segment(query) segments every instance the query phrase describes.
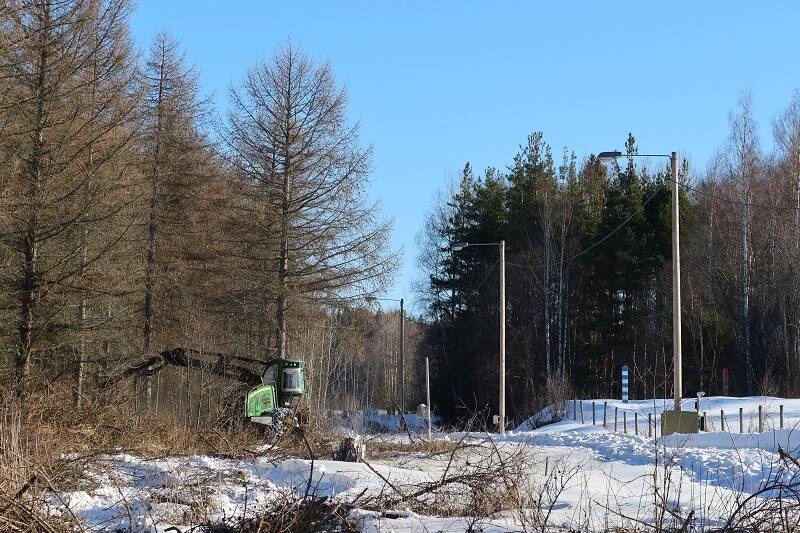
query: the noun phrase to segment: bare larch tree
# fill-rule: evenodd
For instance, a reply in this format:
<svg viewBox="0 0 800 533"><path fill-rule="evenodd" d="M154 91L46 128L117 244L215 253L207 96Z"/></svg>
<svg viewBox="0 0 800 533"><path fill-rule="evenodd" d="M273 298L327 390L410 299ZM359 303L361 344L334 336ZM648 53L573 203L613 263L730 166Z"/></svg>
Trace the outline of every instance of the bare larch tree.
<svg viewBox="0 0 800 533"><path fill-rule="evenodd" d="M274 308L277 356L287 356L287 319L295 304L311 301L325 305L339 303L345 298L372 293L383 288L396 263L396 257L386 252L390 223L377 219L378 206L367 201L366 190L370 168L370 150L358 146L358 125L349 125L345 116L347 98L345 90L338 87L329 64L315 65L310 58L290 43L272 57L250 69L241 87L231 90L231 106L223 132L237 179L266 216L262 235L250 235L262 245L241 254L246 261L265 265L260 274L271 281L259 285L272 293Z"/></svg>
<svg viewBox="0 0 800 533"><path fill-rule="evenodd" d="M127 32L128 0L52 0L37 2L12 2L14 15L4 20L3 28L11 45L0 51L0 68L3 80L12 80L4 96L2 123L6 125L0 148L4 162L3 177L9 188L3 200L8 218L3 222L3 245L10 251L10 260L3 266L2 279L11 297L10 308L15 309L18 336L13 387L19 398L28 394L34 356L46 357L49 365L76 365L76 402L81 395L88 323L87 302L98 294L109 291L108 276L88 283L84 276L87 270L107 260L129 229L133 194L129 194L132 177L130 164L135 96L130 89L135 59L131 53Z"/></svg>
<svg viewBox="0 0 800 533"><path fill-rule="evenodd" d="M177 42L163 31L154 38L144 70L145 95L141 110L144 122L142 141L143 171L148 177L148 197L144 294L142 351L148 354L153 348L156 326L166 329L170 314L164 312L169 296L179 284L174 275L180 265L178 259L185 235L182 230L190 218L185 211L185 200L205 156L205 145L199 127L206 113L206 101L199 97L198 75L195 69L187 64ZM148 402L152 395L151 383L149 379L146 386ZM161 310L161 317L156 317L157 309Z"/></svg>

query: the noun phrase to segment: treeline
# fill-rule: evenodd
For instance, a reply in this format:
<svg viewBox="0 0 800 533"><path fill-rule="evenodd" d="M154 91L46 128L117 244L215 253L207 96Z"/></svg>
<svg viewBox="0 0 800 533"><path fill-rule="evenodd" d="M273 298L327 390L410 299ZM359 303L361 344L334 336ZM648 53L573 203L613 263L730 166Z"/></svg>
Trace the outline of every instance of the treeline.
<svg viewBox="0 0 800 533"><path fill-rule="evenodd" d="M505 171L490 168L478 176L467 163L459 180L435 203L421 236L420 266L424 275L418 289L431 322L424 348L435 363L435 404L452 420L473 412L496 413L498 386L498 247L469 247L454 252L454 242L486 243L506 241L507 385L509 417L521 420L571 386L581 397L619 397L621 365L630 366L632 397L671 397L672 385L671 179L668 159L623 157L614 165L591 156L580 162L567 149L557 162L541 133L532 134ZM729 394L799 394L800 385L800 97L798 93L785 112L774 121L776 151L765 154L761 149L748 95L730 118L730 132L706 173L699 173L684 159L679 166L681 227L684 393L723 394L723 368L730 371ZM636 155L640 148L629 134L623 154Z"/></svg>
<svg viewBox="0 0 800 533"><path fill-rule="evenodd" d="M145 355L177 346L260 357L290 357L307 360L311 400L319 407L361 406L368 400L390 407L397 401L390 371L365 362L364 334L386 315L369 311L362 317L346 308L386 288L398 260L386 245L391 226L367 197L371 151L360 143L358 126L346 117L347 96L327 63L316 63L291 43L251 67L229 93L227 111L222 118L200 91L197 70L187 62L179 45L166 32L157 35L146 52L139 55L128 31L132 4L126 0L10 0L0 7L0 363L2 385L23 400L61 386L71 391L76 407L109 389L109 377ZM165 383L160 378L143 383L134 398L151 407L170 397L175 411L196 418L213 410L228 391L212 377L176 373ZM373 341L389 352L394 342L376 335ZM366 392L364 375L375 380Z"/></svg>

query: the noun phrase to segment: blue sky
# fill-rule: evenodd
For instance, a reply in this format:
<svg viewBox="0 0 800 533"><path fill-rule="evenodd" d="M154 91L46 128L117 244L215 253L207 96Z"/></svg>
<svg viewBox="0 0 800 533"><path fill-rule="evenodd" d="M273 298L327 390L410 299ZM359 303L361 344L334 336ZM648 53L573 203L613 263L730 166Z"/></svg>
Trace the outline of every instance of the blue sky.
<svg viewBox="0 0 800 533"><path fill-rule="evenodd" d="M728 133L728 114L746 89L751 90L765 148L771 145L772 118L783 109L800 83L800 41L796 37L800 3L727 1L689 2L465 2L386 2L214 0L140 0L132 19L133 36L143 49L158 30L166 29L182 43L189 59L199 68L204 91L215 94L219 110L226 107L228 85L240 81L247 67L290 39L318 61L329 60L339 81L349 88L349 117L361 122L363 143L374 145L372 195L381 198L386 216L396 219L392 244L404 250L404 266L388 296L412 298L410 285L415 276L416 238L435 193L469 161L479 170L490 165L504 169L530 132L542 130L557 156L566 145L581 158L593 152L622 148L627 133L632 130L643 152L680 151L702 170Z"/></svg>

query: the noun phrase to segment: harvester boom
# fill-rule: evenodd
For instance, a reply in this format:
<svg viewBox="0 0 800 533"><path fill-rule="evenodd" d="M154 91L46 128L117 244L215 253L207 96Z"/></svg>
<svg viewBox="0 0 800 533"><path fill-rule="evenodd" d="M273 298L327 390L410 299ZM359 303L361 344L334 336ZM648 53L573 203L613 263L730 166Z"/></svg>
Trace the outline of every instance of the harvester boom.
<svg viewBox="0 0 800 533"><path fill-rule="evenodd" d="M156 374L169 365L181 367L193 367L251 386L261 384L261 373L237 363L246 362L261 365L265 368L271 365L271 361L264 361L238 356L196 350L189 348L179 347L170 350L166 350L126 369L118 378L122 379L136 375L149 376Z"/></svg>

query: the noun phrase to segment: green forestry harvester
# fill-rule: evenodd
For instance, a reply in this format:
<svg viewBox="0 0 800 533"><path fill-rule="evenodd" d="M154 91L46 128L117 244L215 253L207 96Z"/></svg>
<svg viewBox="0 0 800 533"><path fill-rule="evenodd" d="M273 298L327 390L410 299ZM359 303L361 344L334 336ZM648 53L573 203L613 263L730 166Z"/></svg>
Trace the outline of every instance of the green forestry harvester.
<svg viewBox="0 0 800 533"><path fill-rule="evenodd" d="M270 426L290 426L305 418L304 413L300 408L300 403L305 393L305 370L303 361L286 359L271 359L268 363L262 376L262 383L249 389L246 396L245 407L245 417L254 423Z"/></svg>
<svg viewBox="0 0 800 533"><path fill-rule="evenodd" d="M305 422L305 366L303 360L282 359L274 358L263 360L233 355L208 352L181 347L164 351L124 371L120 377L141 376L152 376L167 366L192 367L230 379L242 384L248 388L244 405L244 417L252 423L256 424L271 432L281 432L285 429Z"/></svg>

